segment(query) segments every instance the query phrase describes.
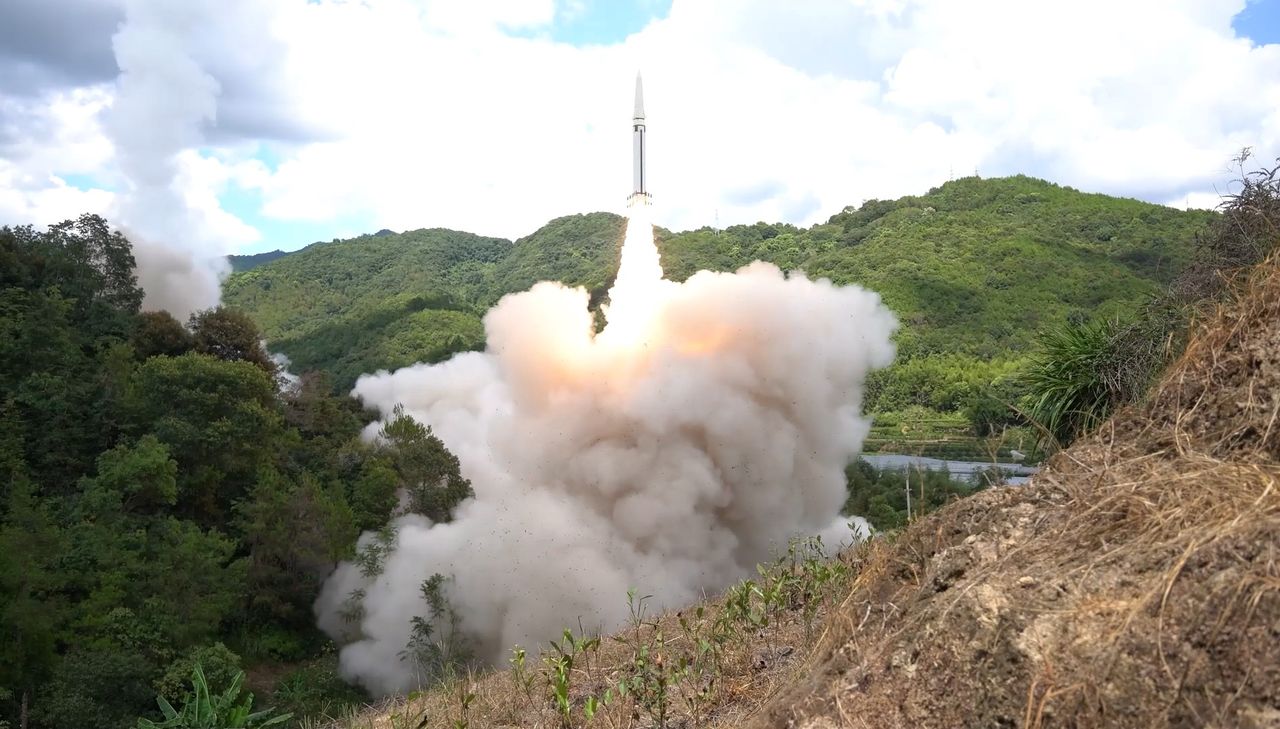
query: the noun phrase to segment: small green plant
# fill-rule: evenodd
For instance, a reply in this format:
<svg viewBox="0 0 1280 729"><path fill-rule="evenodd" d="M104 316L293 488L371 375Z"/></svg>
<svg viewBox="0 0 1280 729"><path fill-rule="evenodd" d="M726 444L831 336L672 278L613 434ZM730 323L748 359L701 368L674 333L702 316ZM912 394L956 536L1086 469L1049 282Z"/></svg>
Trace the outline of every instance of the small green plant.
<svg viewBox="0 0 1280 729"><path fill-rule="evenodd" d="M420 692L415 691L410 693L406 698L403 710L390 713L389 718L392 729L426 729L429 722L429 715L424 711L420 712L413 708L413 702L421 696Z"/></svg>
<svg viewBox="0 0 1280 729"><path fill-rule="evenodd" d="M768 615L756 604L763 601L764 595L760 588L754 580L744 580L728 590L726 594L723 617L727 621L738 624L750 630L760 630L768 626ZM741 639L749 636L736 632Z"/></svg>
<svg viewBox="0 0 1280 729"><path fill-rule="evenodd" d="M533 714L538 714L538 703L534 696L534 684L537 676L527 668L527 653L525 649L517 645L512 649L512 656L509 661L513 683L526 704L526 708Z"/></svg>
<svg viewBox="0 0 1280 729"><path fill-rule="evenodd" d="M543 674L562 727L572 726L573 704L569 694L575 670L584 673L589 681L593 680L597 669L595 658L600 646L600 636L586 636L579 628L580 634L576 636L571 630L564 630L561 641L549 641L550 651L543 655ZM511 661L517 686L527 692L531 680L523 668L525 657L524 650L517 647ZM601 706L601 700L589 696L583 710L589 720Z"/></svg>
<svg viewBox="0 0 1280 729"><path fill-rule="evenodd" d="M544 676L556 707L558 717L562 727L570 727L572 719L572 707L569 694L572 679L573 655L564 653L557 646L554 654L549 653L544 655L542 659L544 664Z"/></svg>
<svg viewBox="0 0 1280 729"><path fill-rule="evenodd" d="M660 623L646 619L646 602L650 596L645 596L637 600L634 591L628 591L628 598L631 626L630 634L616 639L629 645L633 653L622 669L622 677L618 685L619 695L632 697L637 707L644 710L658 729L665 729L671 709L672 690L689 671L689 662L686 656L670 657Z"/></svg>
<svg viewBox="0 0 1280 729"><path fill-rule="evenodd" d="M163 696L157 698L157 703L165 719L161 723L143 718L138 720L136 729L259 729L283 724L292 718L292 714L276 714L271 708L252 713L253 696L250 692L241 697L241 688L244 676L242 671L235 675L226 691L220 694L211 694L201 665L197 662L194 667L192 677L193 693L180 710L176 710Z"/></svg>
<svg viewBox="0 0 1280 729"><path fill-rule="evenodd" d="M686 611L677 612L677 618L686 642L684 661L686 666L685 681L681 687L680 694L689 713L693 727L701 725L704 708L713 698L723 666L723 646L728 641L717 634L718 623L707 618L705 606L697 605L690 614Z"/></svg>
<svg viewBox="0 0 1280 729"><path fill-rule="evenodd" d="M449 602L444 590L447 580L442 574L435 574L422 583L420 590L429 610L429 617L415 616L411 619L410 638L404 651L400 653L401 660L412 662L420 674L420 684L432 679L447 681L454 677L459 668L469 664L473 658L473 651L470 642L460 627L461 617Z"/></svg>
<svg viewBox="0 0 1280 729"><path fill-rule="evenodd" d="M474 685L469 676L467 681L457 681L458 714L451 724L453 729L469 729L471 708L477 697L474 691Z"/></svg>

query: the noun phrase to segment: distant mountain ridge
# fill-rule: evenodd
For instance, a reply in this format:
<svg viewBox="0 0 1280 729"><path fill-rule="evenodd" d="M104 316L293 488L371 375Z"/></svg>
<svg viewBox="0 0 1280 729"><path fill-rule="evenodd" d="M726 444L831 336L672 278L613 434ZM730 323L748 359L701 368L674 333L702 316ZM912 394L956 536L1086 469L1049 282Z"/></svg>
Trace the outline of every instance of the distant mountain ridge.
<svg viewBox="0 0 1280 729"><path fill-rule="evenodd" d="M1037 329L1059 320L1125 312L1170 279L1187 261L1194 237L1214 215L1078 191L1033 178L1020 176L994 179L962 178L919 195L849 207L811 228L768 223L679 232L658 229L658 242L667 276L680 281L700 269L729 271L759 259L841 284L857 283L880 293L904 323L898 339L902 358L955 352L981 358L1007 358L1029 346ZM606 212L561 217L515 242L444 229L386 232L313 246L238 270L225 284L225 302L250 312L275 348L291 357L296 371L325 370L345 389L360 373L446 358L456 352L483 347L482 315L503 295L525 289L542 279L588 288L594 306L603 301L617 268L625 219Z"/></svg>
<svg viewBox="0 0 1280 729"><path fill-rule="evenodd" d="M248 270L283 257L291 253L277 249L272 251L255 254L243 255L231 255L227 257L231 265L232 271L234 273Z"/></svg>
<svg viewBox="0 0 1280 729"><path fill-rule="evenodd" d="M257 254L231 255L227 257L231 265L233 273L249 270L258 266L301 251L316 245L322 245L326 242L319 241L293 251L285 251L278 249ZM371 235L375 237L381 237L397 235L395 231L384 228ZM342 242L336 238L333 242Z"/></svg>

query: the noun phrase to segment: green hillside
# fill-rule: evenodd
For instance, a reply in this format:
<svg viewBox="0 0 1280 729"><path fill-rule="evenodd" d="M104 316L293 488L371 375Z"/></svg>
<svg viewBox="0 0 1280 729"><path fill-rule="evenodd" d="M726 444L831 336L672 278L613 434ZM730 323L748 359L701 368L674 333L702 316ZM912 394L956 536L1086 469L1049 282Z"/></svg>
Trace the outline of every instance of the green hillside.
<svg viewBox="0 0 1280 729"><path fill-rule="evenodd" d="M757 259L843 283L858 283L881 293L904 322L899 338L901 361L948 355L960 365L1021 358L1039 328L1050 322L1120 314L1161 288L1187 260L1194 237L1214 215L1082 192L1020 176L988 180L969 178L953 181L922 195L850 207L811 229L766 223L675 233L659 230L659 245L669 277L682 280L700 269L731 270ZM595 213L561 218L515 242L444 230L422 230L321 244L233 275L226 285L226 301L251 313L276 348L292 358L296 370L325 369L345 388L362 372L442 359L457 351L483 346L480 316L502 296L548 278L590 288L595 304L602 299L616 269L624 220L613 214ZM882 411L910 405L954 410L957 402L934 402L937 393L921 392L913 402L872 402Z"/></svg>

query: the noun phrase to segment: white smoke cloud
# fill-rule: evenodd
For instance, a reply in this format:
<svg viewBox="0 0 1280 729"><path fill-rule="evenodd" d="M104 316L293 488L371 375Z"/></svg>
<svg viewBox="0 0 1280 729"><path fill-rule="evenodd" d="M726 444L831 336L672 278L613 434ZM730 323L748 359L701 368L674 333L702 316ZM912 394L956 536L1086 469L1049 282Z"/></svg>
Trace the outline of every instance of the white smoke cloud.
<svg viewBox="0 0 1280 729"><path fill-rule="evenodd" d="M298 391L302 381L300 376L290 371L289 368L292 364L290 358L282 352L270 353L270 360L277 366L276 379L280 391L286 393L294 393ZM265 340L261 340L261 346L267 351L269 343Z"/></svg>
<svg viewBox="0 0 1280 729"><path fill-rule="evenodd" d="M127 0L124 20L111 42L120 71L115 98L105 117L104 127L115 148L117 162L129 188L117 198L113 218L131 232L139 281L145 292L144 309L166 309L180 318L219 303L221 282L230 271L225 256L225 244L217 234L217 224L191 200L182 183L184 151L202 143L204 125L215 121L219 83L191 56L189 37L203 26L218 9L208 2L158 2L154 0Z"/></svg>
<svg viewBox="0 0 1280 729"><path fill-rule="evenodd" d="M447 593L484 660L498 662L514 643L532 647L573 625L614 629L626 619L626 590L635 587L667 606L685 605L742 577L794 535L824 533L829 541L853 537L839 513L847 495L843 469L857 452L870 427L859 411L867 372L892 362L895 319L873 292L783 274L771 264L755 263L733 274L702 272L679 284L661 280L650 224L632 220L605 330L595 336L586 291L548 282L505 298L485 317L488 351L361 377L353 394L388 415L397 404L432 428L458 457L476 492L448 523L432 524L418 516L400 517L393 550L380 577L365 580L354 563L341 564L316 602L321 627L342 642L342 673L381 694L410 688L416 677L399 656L409 639L411 617L428 614L418 586L435 572L454 576ZM342 605L356 589L364 590L363 617L356 626L343 623Z"/></svg>
<svg viewBox="0 0 1280 729"><path fill-rule="evenodd" d="M139 285L144 290L143 311L165 310L181 321L185 321L191 314L217 305L220 299L222 281L230 272L230 265L225 257L217 256L201 259L196 252L153 242L125 229L124 234L132 243Z"/></svg>

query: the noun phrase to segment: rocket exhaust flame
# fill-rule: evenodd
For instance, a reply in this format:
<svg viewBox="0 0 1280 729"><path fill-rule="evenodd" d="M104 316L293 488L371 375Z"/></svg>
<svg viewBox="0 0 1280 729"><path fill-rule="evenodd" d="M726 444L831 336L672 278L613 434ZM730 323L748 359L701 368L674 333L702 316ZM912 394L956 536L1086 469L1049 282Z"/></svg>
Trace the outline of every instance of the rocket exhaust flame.
<svg viewBox="0 0 1280 729"><path fill-rule="evenodd" d="M415 617L430 615L419 588L434 573L453 576L445 591L480 659L499 665L515 643L533 649L579 621L588 630L614 630L627 621L626 590L641 589L668 608L687 604L743 578L792 536L821 533L830 547L857 537L839 512L846 499L845 467L859 450L871 424L859 414L866 374L892 362L894 319L875 293L783 272L760 261L733 273L699 272L681 284L665 280L653 236L647 190L633 192L621 264L606 310L606 328L595 334L587 290L548 282L503 298L484 318L487 350L457 355L447 362L361 376L353 394L389 418L397 405L432 428L459 459L476 495L459 506L451 523L433 524L419 515L400 515L381 576L367 577L356 563L342 563L326 583L316 605L320 626L339 643L342 675L380 694L409 690L424 680L402 656ZM346 622L356 600L358 622ZM852 517L863 535L866 523Z"/></svg>
<svg viewBox="0 0 1280 729"><path fill-rule="evenodd" d="M638 204L630 208L618 274L609 293L609 301L604 307L606 325L598 339L605 345L644 345L651 332L655 316L662 307L662 295L667 289L654 239L648 205Z"/></svg>

